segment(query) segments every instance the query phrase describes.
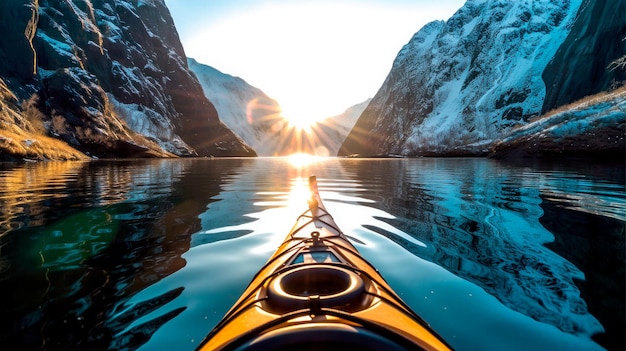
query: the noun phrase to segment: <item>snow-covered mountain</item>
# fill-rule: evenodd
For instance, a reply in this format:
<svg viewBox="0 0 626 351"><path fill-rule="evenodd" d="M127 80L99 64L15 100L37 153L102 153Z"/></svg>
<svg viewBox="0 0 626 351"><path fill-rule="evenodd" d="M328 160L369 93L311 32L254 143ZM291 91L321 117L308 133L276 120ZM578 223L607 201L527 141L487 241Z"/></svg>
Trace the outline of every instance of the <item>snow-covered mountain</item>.
<svg viewBox="0 0 626 351"><path fill-rule="evenodd" d="M341 114L334 117L328 118L333 121L329 124L340 133L343 137L347 136L348 132L352 130L358 119L362 113L364 111L371 101L371 98L366 100L351 107L346 110Z"/></svg>
<svg viewBox="0 0 626 351"><path fill-rule="evenodd" d="M286 122L280 117L281 109L279 104L259 89L250 85L244 79L226 74L212 67L198 62L192 58L188 58L188 64L190 69L197 77L203 89L204 94L213 104L218 112L219 119L224 123L256 151L259 156L272 156L276 154L278 146L276 140L273 136L286 126Z"/></svg>
<svg viewBox="0 0 626 351"><path fill-rule="evenodd" d="M214 105L222 122L223 122L257 152L258 156L280 156L287 155L297 152L305 152L322 156L336 155L340 146L369 102L369 100L348 108L345 112L337 116L329 117L314 125L305 133L300 133L281 117L281 109L279 102L269 97L260 89L250 85L244 79L226 74L210 66L198 62L192 58L188 58L189 69L197 76L205 95Z"/></svg>
<svg viewBox="0 0 626 351"><path fill-rule="evenodd" d="M626 80L624 68L611 70L605 65L624 55L626 50L626 5L624 0L612 1L609 7L603 1L581 0L538 0L534 1L468 0L465 5L446 22L438 21L430 23L417 32L399 53L387 78L338 152L341 156L355 154L367 155L382 154L423 155L485 154L496 141L504 137L515 126L524 125L545 111L587 95L608 89L608 85ZM578 88L564 94L564 90L575 84Z"/></svg>
<svg viewBox="0 0 626 351"><path fill-rule="evenodd" d="M12 0L0 2L0 30L4 38L0 42L0 80L6 84L13 105L19 106L26 100L37 119L30 124L40 124L41 136L51 136L66 142L78 150L101 157L191 156L195 155L238 156L254 156L254 152L220 121L214 107L203 94L200 84L188 68L185 55L170 13L162 0L92 0L76 1L54 0ZM16 127L10 115L0 113L3 122ZM11 148L2 148L2 158L10 158ZM5 135L5 140L13 139Z"/></svg>
<svg viewBox="0 0 626 351"><path fill-rule="evenodd" d="M311 127L312 135L315 139L316 143L323 146L314 148L313 153L320 156L334 156L338 154L339 149L348 135L355 125L358 119L371 101L371 98L345 110L342 114L324 119Z"/></svg>

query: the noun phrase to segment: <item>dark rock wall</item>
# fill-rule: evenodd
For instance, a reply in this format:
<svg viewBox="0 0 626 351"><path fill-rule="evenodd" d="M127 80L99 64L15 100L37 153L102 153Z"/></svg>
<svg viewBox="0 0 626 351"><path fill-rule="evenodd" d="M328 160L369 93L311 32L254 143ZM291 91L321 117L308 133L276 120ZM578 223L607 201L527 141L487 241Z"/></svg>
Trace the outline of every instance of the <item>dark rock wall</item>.
<svg viewBox="0 0 626 351"><path fill-rule="evenodd" d="M626 82L626 70L622 68L612 69L608 68L612 62L626 54L626 0L585 0L580 8L577 19L570 33L550 63L546 68L543 75L547 90L542 111L544 113L557 107L565 105L589 95L608 90Z"/></svg>
<svg viewBox="0 0 626 351"><path fill-rule="evenodd" d="M8 80L27 81L33 77L33 64L34 54L31 48L28 40L24 33L28 23L31 19L32 13L30 9L26 7L26 1L2 1L0 4L0 33L2 33L2 40L0 40L0 66L2 69L2 75Z"/></svg>

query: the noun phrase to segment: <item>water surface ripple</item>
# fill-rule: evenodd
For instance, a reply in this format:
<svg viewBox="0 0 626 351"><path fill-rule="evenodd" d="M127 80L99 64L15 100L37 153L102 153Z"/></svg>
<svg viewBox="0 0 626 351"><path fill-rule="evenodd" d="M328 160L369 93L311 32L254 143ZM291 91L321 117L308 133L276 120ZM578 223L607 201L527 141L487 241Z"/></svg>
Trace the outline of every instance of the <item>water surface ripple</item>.
<svg viewBox="0 0 626 351"><path fill-rule="evenodd" d="M272 254L306 204L306 179L311 173L317 175L321 194L335 220L365 257L372 262L400 296L457 350L556 350L624 350L626 196L623 165L547 164L514 165L486 159L319 159L312 163L293 163L284 158L141 160L16 164L0 164L0 301L1 341L21 349L125 350L193 350L236 300L255 273Z"/></svg>

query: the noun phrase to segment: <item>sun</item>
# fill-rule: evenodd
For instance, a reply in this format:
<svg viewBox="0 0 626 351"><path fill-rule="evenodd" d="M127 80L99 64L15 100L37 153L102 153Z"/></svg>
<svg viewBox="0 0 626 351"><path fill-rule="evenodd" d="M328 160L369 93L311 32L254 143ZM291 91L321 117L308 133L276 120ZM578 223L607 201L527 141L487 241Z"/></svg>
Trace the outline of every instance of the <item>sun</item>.
<svg viewBox="0 0 626 351"><path fill-rule="evenodd" d="M284 104L279 101L281 109L281 115L290 125L298 130L302 130L310 133L312 127L325 117L318 114L320 113L311 107L313 106L307 106L305 105L301 108L297 108L289 105L288 103Z"/></svg>
<svg viewBox="0 0 626 351"><path fill-rule="evenodd" d="M297 129L306 131L310 131L312 127L317 123L314 119L302 118L290 118L285 116L285 118L289 123L292 126Z"/></svg>
<svg viewBox="0 0 626 351"><path fill-rule="evenodd" d="M289 125L298 130L307 131L305 132L310 132L313 126L317 123L318 119L313 117L302 114L293 113L287 112L283 110L282 115L285 120L289 123Z"/></svg>

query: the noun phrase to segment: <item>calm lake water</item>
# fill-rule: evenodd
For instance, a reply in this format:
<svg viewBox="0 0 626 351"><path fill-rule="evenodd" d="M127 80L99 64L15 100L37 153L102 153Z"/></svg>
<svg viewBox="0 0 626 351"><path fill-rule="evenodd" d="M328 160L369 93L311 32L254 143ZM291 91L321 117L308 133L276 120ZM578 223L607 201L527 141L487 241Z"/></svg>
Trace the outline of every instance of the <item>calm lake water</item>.
<svg viewBox="0 0 626 351"><path fill-rule="evenodd" d="M486 159L323 159L306 165L283 158L96 161L75 163L0 164L0 344L19 350L193 350L233 304L253 276L275 250L306 205L306 180L311 173L317 176L322 198L335 220L402 298L457 350L625 350L625 244L626 202L624 165L570 164L514 165Z"/></svg>

